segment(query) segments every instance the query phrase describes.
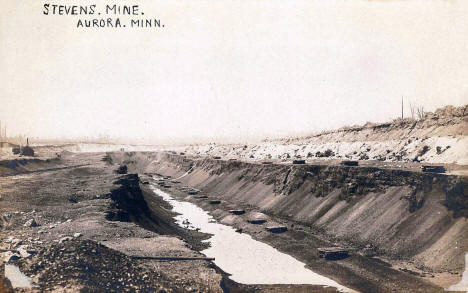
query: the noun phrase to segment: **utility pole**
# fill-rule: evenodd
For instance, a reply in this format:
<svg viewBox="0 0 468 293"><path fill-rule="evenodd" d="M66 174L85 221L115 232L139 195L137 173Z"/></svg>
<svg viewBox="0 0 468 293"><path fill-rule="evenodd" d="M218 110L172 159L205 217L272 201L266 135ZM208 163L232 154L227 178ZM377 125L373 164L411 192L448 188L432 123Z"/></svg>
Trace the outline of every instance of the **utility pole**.
<svg viewBox="0 0 468 293"><path fill-rule="evenodd" d="M403 108L404 106L403 101L403 97L402 95L401 104L401 117L403 120Z"/></svg>

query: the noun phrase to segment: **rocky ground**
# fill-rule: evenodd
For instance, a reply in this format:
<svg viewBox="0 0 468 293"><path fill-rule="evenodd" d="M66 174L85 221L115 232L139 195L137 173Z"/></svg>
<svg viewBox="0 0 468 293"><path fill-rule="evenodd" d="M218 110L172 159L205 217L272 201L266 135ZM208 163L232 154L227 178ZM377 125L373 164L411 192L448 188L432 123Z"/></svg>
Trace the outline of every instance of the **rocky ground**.
<svg viewBox="0 0 468 293"><path fill-rule="evenodd" d="M168 148L171 150L189 155L212 156L219 156L227 159L232 158L251 161L268 160L276 162L290 161L294 159L304 159L314 163L322 161L349 159L364 162L372 160L371 164L388 165L392 167L401 168L412 162L418 162L440 164L446 164L449 172L468 174L468 169L460 165L468 165L468 105L459 107L447 106L433 112L427 112L423 119L398 119L384 123L368 123L360 126L344 127L340 129L325 131L307 136L265 140L261 142L246 144L221 144L215 143L184 146Z"/></svg>
<svg viewBox="0 0 468 293"><path fill-rule="evenodd" d="M462 267L458 251L467 245L466 237L460 236L467 226L466 176L468 172L468 106L456 107L447 106L418 120L400 119L385 123L348 127L299 138L270 140L248 145L205 144L166 148L169 160L161 161L158 153L128 153L129 150L162 151L160 147L125 146L126 151L110 156L98 151L119 150L123 146L75 144L35 147L36 157L19 157L12 154L10 149L0 149L0 274L4 275L5 264L14 264L31 279L32 289L13 289L8 280L0 282L0 291L109 292L321 292L335 290L316 286L286 285L244 285L233 282L213 263L207 260L169 261L154 260L147 257L204 257L200 252L207 245L201 242L209 236L175 226L170 206L151 192L143 182L152 180L151 175L158 170L162 175L182 175L195 171L180 183L175 183L170 192L180 199L189 200L208 210L221 222L235 227L303 261L315 271L339 281L342 285L365 292L438 292L461 279ZM327 262L317 257L317 247L348 243L350 248L356 249L349 259ZM269 222L288 226L288 232L273 236L262 227L247 222L247 218L260 210L268 212ZM448 174L459 175L460 184L452 184L441 174L430 178L421 174L421 164L440 164L445 166ZM221 198L221 204L216 207L186 194L181 185L199 187L211 197ZM344 172L340 164L343 159L359 160L360 172ZM140 173L136 176L116 173L119 164L128 165L128 173ZM229 210L240 206L248 212L243 216L230 215ZM293 168L291 162L296 159L307 160L303 168ZM393 256L406 254L406 259ZM408 251L400 251L402 247L409 247Z"/></svg>
<svg viewBox="0 0 468 293"><path fill-rule="evenodd" d="M244 285L231 281L226 274L210 261L204 260L172 261L151 259L157 257L189 257L196 258L205 257L199 251L205 247L201 240L206 239L208 235L180 228L174 222L170 206L150 192L138 175L117 173L118 165L103 153L74 153L62 151L58 157L56 152L43 148L35 158L16 158L13 164L5 160L0 175L0 275L0 292L336 292L333 288L305 285ZM13 288L15 282L4 277L7 264L16 265L24 275L30 278L31 288Z"/></svg>
<svg viewBox="0 0 468 293"><path fill-rule="evenodd" d="M269 224L252 224L247 221L259 213L253 206L241 206L246 213L242 215L233 215L230 210L241 208L238 205L222 200L220 204L214 205L209 202L218 197L210 196L206 199L187 194L186 190L183 185L174 184L167 180L172 187L168 189L163 188L164 191L170 193L180 200L193 202L209 212L220 222L234 227L243 233L247 233L258 240L267 243L281 251L289 254L306 263L309 268L318 273L334 279L346 286L362 292L444 292L444 289L432 283L437 274L422 271L407 263L391 264L377 257L375 247L367 247L360 251L355 251L350 245L351 256L343 260L330 261L317 257L317 248L337 245L336 239L327 236L312 227L292 222L287 219L261 214L262 218L267 220ZM456 283L460 278L458 271L442 275L447 284ZM270 233L265 230L265 226L287 226L289 230L285 233Z"/></svg>
<svg viewBox="0 0 468 293"><path fill-rule="evenodd" d="M460 281L464 266L463 253L467 244L464 232L466 228L466 189L451 186L466 186L466 179L462 177L389 169L383 169L370 166L355 168L341 167L334 165L308 164L304 165L258 164L236 160L213 159L170 154L140 154L134 153L115 158L126 163L132 168L178 179L174 182L169 178L164 184L172 187L164 190L180 199L193 202L207 210L222 223L232 226L295 257L310 266L314 271L331 278L348 287L365 292L439 292ZM325 262L317 257L317 247L345 245L352 252L350 257L339 261ZM249 217L260 211L266 214L267 224L255 225L248 222ZM288 227L287 233L271 234L265 230L266 225L284 225ZM200 198L188 194L187 188L195 188L208 198ZM242 215L230 214L231 209L244 209L246 213ZM356 191L343 187L353 185L356 179ZM214 199L221 201L216 206L209 203ZM343 198L343 191L349 192L350 198ZM458 199L453 202L452 196Z"/></svg>
<svg viewBox="0 0 468 293"><path fill-rule="evenodd" d="M23 273L32 278L33 289L14 289L18 291L119 292L222 292L221 284L222 276L209 261L178 261L166 262L140 259L134 258L135 254L158 256L174 255L181 256L198 256L202 254L190 248L190 244L174 233L165 236L143 228L131 221L112 221L106 219L112 204L111 191L119 185L113 184L120 175L114 172L114 167L101 161L103 154L70 154L62 157L60 165L70 167L45 171L41 168L22 174L0 177L0 199L1 228L0 233L2 257L1 264L10 263L17 265ZM2 290L7 291L8 284L2 284ZM149 241L151 245L140 245Z"/></svg>

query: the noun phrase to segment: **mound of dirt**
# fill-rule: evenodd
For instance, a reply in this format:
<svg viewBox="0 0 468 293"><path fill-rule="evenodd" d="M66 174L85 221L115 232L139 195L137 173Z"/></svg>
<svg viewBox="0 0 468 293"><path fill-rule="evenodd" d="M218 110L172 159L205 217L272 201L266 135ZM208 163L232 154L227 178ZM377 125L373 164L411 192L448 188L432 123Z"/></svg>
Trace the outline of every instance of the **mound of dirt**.
<svg viewBox="0 0 468 293"><path fill-rule="evenodd" d="M64 288L82 292L100 292L104 290L108 292L134 291L137 287L141 292L153 292L166 289L167 280L163 280L160 274L146 270L143 266L135 265L135 261L121 253L89 240L78 240L74 239L55 244L42 250L32 258L19 260L18 264L22 272L43 284L47 284L48 288L41 288L44 290L58 288ZM175 287L171 284L170 288Z"/></svg>
<svg viewBox="0 0 468 293"><path fill-rule="evenodd" d="M274 159L278 160L305 159L327 160L332 159L363 160L371 160L389 162L408 162L451 163L463 165L468 165L468 105L460 107L447 106L437 110L433 113L427 112L422 120L409 119L399 119L386 123L368 123L362 126L345 127L337 130L326 131L305 137L270 140L266 140L260 143L248 145L231 145L215 144L186 146L173 149L188 155L202 155L249 160L257 160Z"/></svg>

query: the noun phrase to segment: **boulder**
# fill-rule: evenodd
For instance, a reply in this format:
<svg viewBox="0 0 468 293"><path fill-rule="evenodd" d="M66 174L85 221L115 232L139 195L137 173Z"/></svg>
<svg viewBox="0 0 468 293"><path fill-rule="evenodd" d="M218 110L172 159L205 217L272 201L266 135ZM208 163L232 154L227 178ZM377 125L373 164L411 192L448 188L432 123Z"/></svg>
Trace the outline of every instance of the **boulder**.
<svg viewBox="0 0 468 293"><path fill-rule="evenodd" d="M17 250L20 255L22 258L26 258L30 256L35 253L37 252L34 250L26 249L29 247L26 245L21 245Z"/></svg>
<svg viewBox="0 0 468 293"><path fill-rule="evenodd" d="M59 241L59 243L61 243L72 240L73 238L69 236L65 236L67 237L62 237Z"/></svg>
<svg viewBox="0 0 468 293"><path fill-rule="evenodd" d="M36 227L40 225L34 220L36 219L31 219L27 221L24 225L26 227Z"/></svg>
<svg viewBox="0 0 468 293"><path fill-rule="evenodd" d="M268 226L270 227L266 227L266 229L268 232L275 233L282 233L287 231L289 229L285 226Z"/></svg>
<svg viewBox="0 0 468 293"><path fill-rule="evenodd" d="M349 251L340 247L325 247L323 248L318 248L318 256L329 260L336 260L345 258L349 256Z"/></svg>
<svg viewBox="0 0 468 293"><path fill-rule="evenodd" d="M241 215L245 213L245 210L239 209L235 210L229 210L230 213L236 215Z"/></svg>
<svg viewBox="0 0 468 293"><path fill-rule="evenodd" d="M262 224L266 222L267 222L268 218L265 214L257 212L250 215L248 219L248 222L252 224Z"/></svg>
<svg viewBox="0 0 468 293"><path fill-rule="evenodd" d="M350 160L343 160L341 163L341 165L346 166L358 166L359 162L358 161Z"/></svg>
<svg viewBox="0 0 468 293"><path fill-rule="evenodd" d="M19 259L20 259L20 255L18 253L10 251L8 251L3 254L3 261L6 263L10 263L15 261Z"/></svg>
<svg viewBox="0 0 468 293"><path fill-rule="evenodd" d="M115 171L119 174L127 174L127 167L126 165L122 165Z"/></svg>

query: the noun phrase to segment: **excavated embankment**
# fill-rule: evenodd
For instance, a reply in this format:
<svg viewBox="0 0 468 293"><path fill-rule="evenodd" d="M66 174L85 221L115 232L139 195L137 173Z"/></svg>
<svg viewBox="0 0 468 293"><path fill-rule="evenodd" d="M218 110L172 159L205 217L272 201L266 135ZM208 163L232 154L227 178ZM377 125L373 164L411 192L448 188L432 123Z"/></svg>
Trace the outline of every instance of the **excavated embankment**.
<svg viewBox="0 0 468 293"><path fill-rule="evenodd" d="M213 143L173 147L170 149L192 155L201 155L218 156L226 158L241 158L245 160L278 160L303 159L319 161L327 161L331 159L347 159L365 161L377 161L383 164L392 163L422 162L427 163L468 165L468 104L460 107L447 106L437 110L433 113L428 112L418 119L405 118L377 124L369 122L360 126L345 127L334 130L325 131L304 137L295 137L269 140L248 144L223 144ZM452 172L461 166L451 165ZM466 171L457 174L467 174Z"/></svg>
<svg viewBox="0 0 468 293"><path fill-rule="evenodd" d="M145 229L155 232L159 234L172 235L184 240L187 246L195 250L199 251L207 248L208 244L200 241L209 238L208 234L182 228L175 223L173 218L176 214L171 211L171 206L161 198L154 195L149 189L146 181L141 181L139 174L126 174L121 176L118 180L113 183L116 187L111 190L110 197L112 203L109 207L106 214L106 218L111 221L133 222ZM244 292L337 292L335 288L331 287L325 287L318 285L299 285L277 284L266 285L262 284L248 285L238 283L229 279L229 275L212 263L207 265L221 275L220 279L219 288L205 288L199 292L229 292L233 293ZM188 292L175 287L173 292ZM216 275L208 278L216 279ZM132 162L136 164L138 160ZM147 290L151 292L156 290Z"/></svg>
<svg viewBox="0 0 468 293"><path fill-rule="evenodd" d="M187 230L180 227L174 222L173 218L175 214L171 211L170 205L164 201L152 196L152 192L140 186L140 179L138 174L126 174L121 176L118 180L113 183L117 186L111 192L110 196L112 203L107 212L106 219L113 221L133 222L145 229L164 235L174 235L179 236L187 241L190 246L198 250L206 248L206 244L202 243L201 240L208 238L205 234L194 231Z"/></svg>
<svg viewBox="0 0 468 293"><path fill-rule="evenodd" d="M352 246L360 252L371 248L375 254L396 260L406 260L414 262L416 266L436 272L453 270L460 271L464 268L464 255L467 248L467 241L465 233L468 227L468 181L466 177L373 168L317 165L258 164L229 160L199 159L165 153L161 153L156 156L152 155L154 161L138 166L144 168L145 172L154 172L175 177L181 176L188 172L183 178L179 179L183 184L201 189L202 192L238 206L253 207L267 214L283 219L315 228L320 233L333 237L336 242ZM138 156L133 155L134 162L140 161Z"/></svg>

